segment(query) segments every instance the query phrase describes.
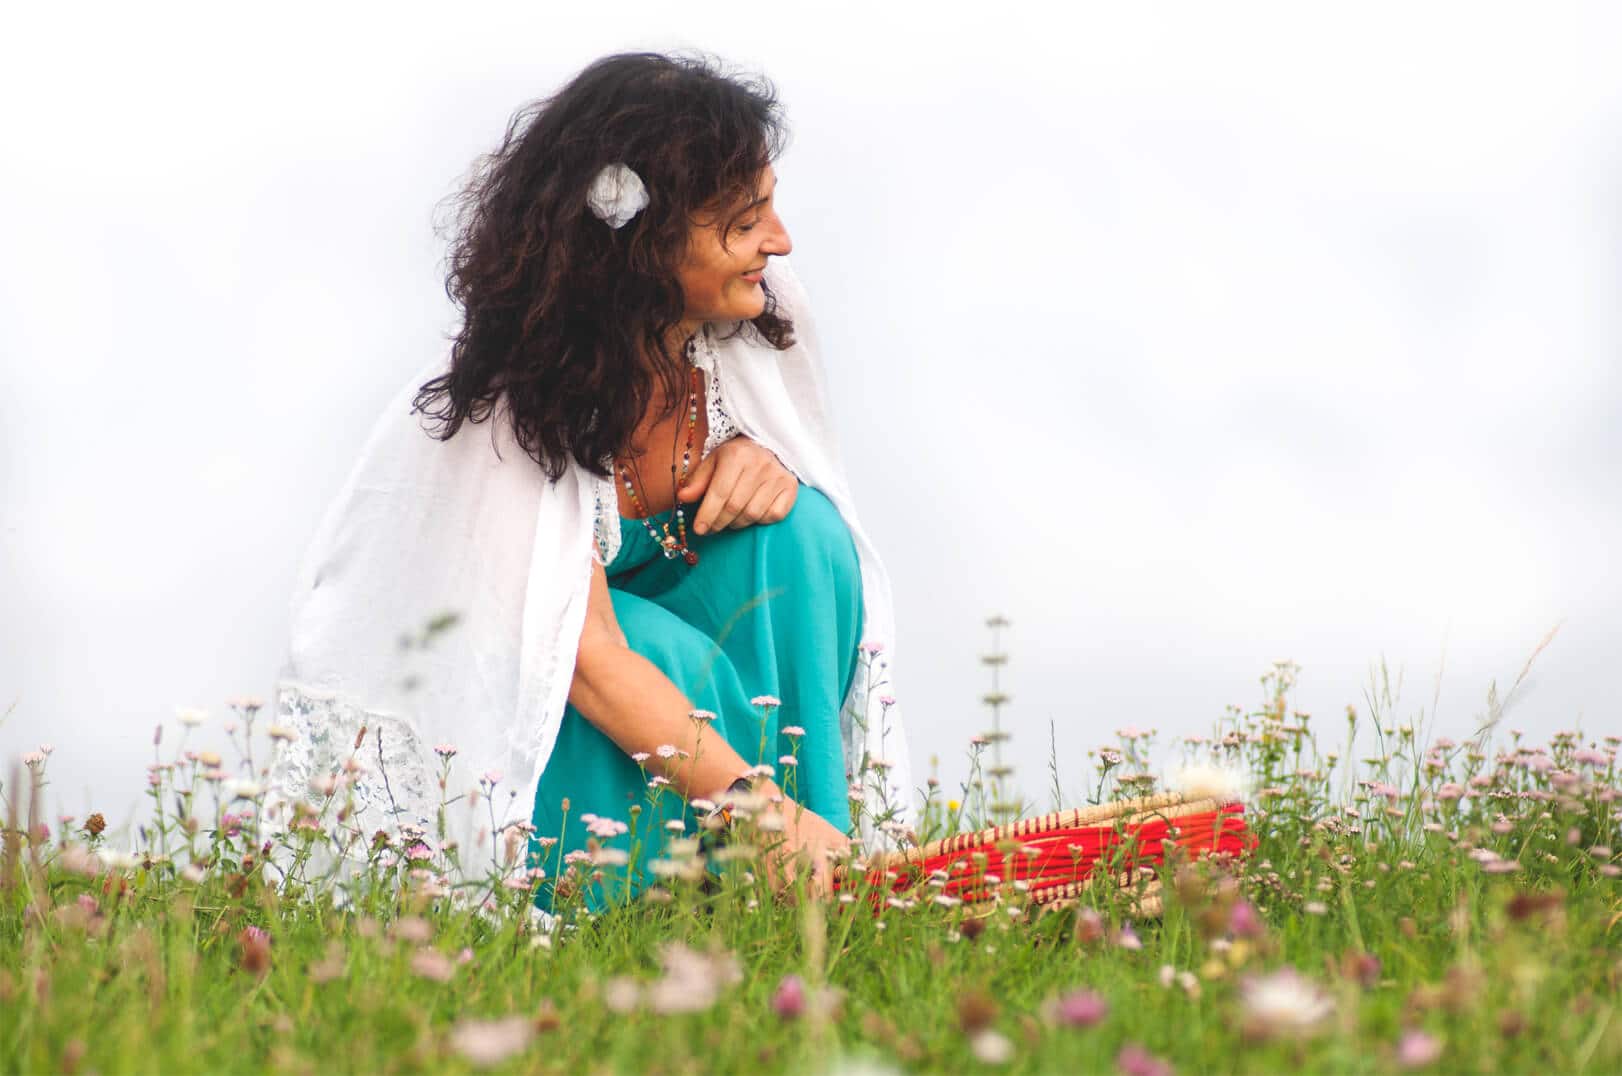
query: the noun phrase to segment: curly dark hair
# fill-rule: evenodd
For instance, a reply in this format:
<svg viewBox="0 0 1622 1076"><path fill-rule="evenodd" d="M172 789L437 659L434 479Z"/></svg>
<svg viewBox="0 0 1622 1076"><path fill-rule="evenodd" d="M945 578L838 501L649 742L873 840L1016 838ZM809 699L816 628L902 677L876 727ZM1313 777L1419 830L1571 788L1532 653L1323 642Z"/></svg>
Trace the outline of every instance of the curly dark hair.
<svg viewBox="0 0 1622 1076"><path fill-rule="evenodd" d="M421 386L412 408L438 420L432 435L449 440L465 421L480 423L505 402L518 443L556 482L572 458L595 475L608 477L612 458L626 450L658 387L665 415L681 405L687 361L666 346L685 310L677 273L693 226L713 222L723 240L754 195L761 172L781 154L787 135L774 87L764 77L742 78L725 73L708 57L639 52L608 55L588 65L553 96L522 106L512 117L499 150L480 158L466 186L454 199L458 214L448 257L447 292L464 315L447 372ZM587 193L601 167L623 161L643 178L651 201L629 224L614 230L588 210ZM768 289L764 312L737 327L781 350L793 344L792 327Z"/></svg>

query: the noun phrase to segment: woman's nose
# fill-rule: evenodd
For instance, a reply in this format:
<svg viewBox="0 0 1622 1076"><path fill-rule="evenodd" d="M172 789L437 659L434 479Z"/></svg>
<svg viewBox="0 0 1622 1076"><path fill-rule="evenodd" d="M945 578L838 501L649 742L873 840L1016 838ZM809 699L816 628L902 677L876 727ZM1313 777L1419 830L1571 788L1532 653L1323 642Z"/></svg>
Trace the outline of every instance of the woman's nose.
<svg viewBox="0 0 1622 1076"><path fill-rule="evenodd" d="M792 247L791 237L780 219L774 215L773 229L762 243L761 248L763 252L775 255L786 255L791 253Z"/></svg>

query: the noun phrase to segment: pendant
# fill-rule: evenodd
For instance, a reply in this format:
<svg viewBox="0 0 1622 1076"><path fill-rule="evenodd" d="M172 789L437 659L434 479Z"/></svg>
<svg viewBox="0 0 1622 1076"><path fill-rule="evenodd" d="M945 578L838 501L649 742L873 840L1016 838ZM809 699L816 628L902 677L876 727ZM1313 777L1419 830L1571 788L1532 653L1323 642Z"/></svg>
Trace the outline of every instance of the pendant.
<svg viewBox="0 0 1622 1076"><path fill-rule="evenodd" d="M689 549L684 552L683 558L688 566L693 566L697 564L699 559L698 554L694 551Z"/></svg>

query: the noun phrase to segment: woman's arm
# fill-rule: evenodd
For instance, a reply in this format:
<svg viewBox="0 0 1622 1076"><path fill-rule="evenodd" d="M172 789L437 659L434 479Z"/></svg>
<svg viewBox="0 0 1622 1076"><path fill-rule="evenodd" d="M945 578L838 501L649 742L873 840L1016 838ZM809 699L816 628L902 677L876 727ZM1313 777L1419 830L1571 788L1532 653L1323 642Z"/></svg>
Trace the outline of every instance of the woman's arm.
<svg viewBox="0 0 1622 1076"><path fill-rule="evenodd" d="M718 796L750 767L717 731L708 728L699 743L699 724L688 717L694 705L656 665L631 649L615 618L604 567L594 561L586 614L568 701L628 755L645 752L651 756L644 765L653 773L665 776L684 798ZM660 745L672 745L685 753L666 760L656 753ZM779 794L774 784L765 790L770 794Z"/></svg>

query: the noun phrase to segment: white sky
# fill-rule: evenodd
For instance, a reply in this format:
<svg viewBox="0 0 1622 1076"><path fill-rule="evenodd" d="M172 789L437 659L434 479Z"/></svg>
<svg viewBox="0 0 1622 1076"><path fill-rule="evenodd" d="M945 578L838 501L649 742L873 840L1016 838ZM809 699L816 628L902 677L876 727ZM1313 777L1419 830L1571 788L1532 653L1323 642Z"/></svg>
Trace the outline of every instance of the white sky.
<svg viewBox="0 0 1622 1076"><path fill-rule="evenodd" d="M518 108L608 50L699 46L775 79L794 129L778 196L817 315L859 507L893 574L899 615L898 675L920 780L937 754L949 783L963 774L965 739L984 727L986 615L1009 615L1011 754L1033 795L1046 789L1047 721L1054 718L1068 799L1080 796L1087 752L1125 724L1204 732L1227 704L1256 702L1258 676L1281 657L1304 665L1297 703L1336 737L1380 656L1407 672L1402 714L1428 709L1440 675L1440 730L1469 733L1491 680L1507 686L1544 633L1561 623L1509 725L1619 732L1614 679L1622 660L1620 277L1622 273L1622 18L1606 7L1358 4L1332 17L1313 4L1125 10L983 6L614 4L563 19L532 4L439 10L279 5L272 22L217 6L12 14L0 51L0 191L7 217L0 262L0 685L0 759L52 741L54 792L65 811L135 812L153 725L176 707L271 691L296 559L382 405L453 329L433 211Z"/></svg>

